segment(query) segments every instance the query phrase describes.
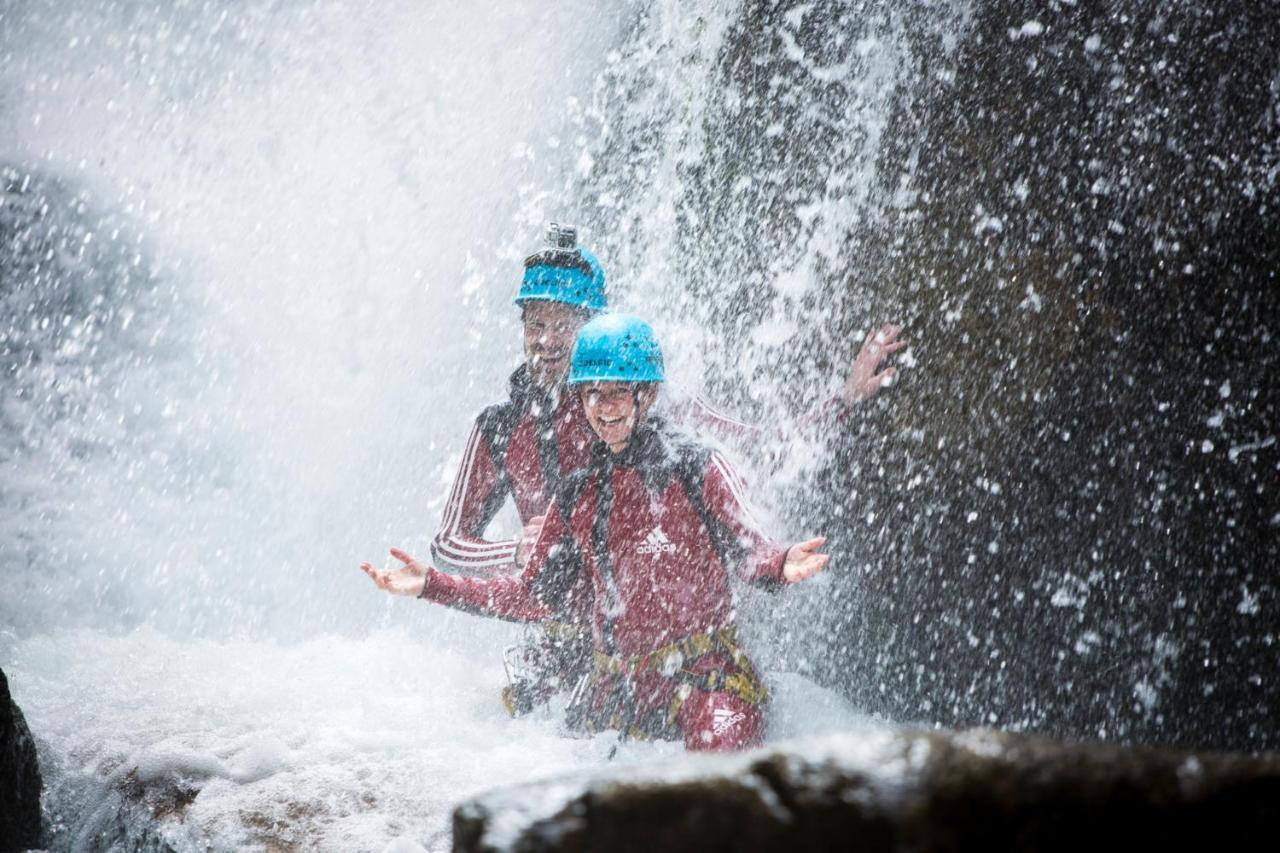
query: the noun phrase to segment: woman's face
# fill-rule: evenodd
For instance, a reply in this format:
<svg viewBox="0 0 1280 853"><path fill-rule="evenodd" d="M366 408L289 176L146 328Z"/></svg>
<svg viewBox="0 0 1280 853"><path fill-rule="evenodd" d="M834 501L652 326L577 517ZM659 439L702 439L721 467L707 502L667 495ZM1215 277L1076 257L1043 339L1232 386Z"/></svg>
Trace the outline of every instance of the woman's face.
<svg viewBox="0 0 1280 853"><path fill-rule="evenodd" d="M647 411L654 398L655 394L651 386L616 382L598 382L583 386L579 391L582 404L589 423L596 435L615 452L625 449L637 424Z"/></svg>

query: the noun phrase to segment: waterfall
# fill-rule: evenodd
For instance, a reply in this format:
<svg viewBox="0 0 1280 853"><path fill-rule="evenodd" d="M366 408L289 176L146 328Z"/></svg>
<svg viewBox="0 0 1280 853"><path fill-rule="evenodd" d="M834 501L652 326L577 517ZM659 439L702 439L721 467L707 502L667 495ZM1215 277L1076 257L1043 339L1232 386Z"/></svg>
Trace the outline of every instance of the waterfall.
<svg viewBox="0 0 1280 853"><path fill-rule="evenodd" d="M823 585L751 609L780 667L813 674L869 711L952 726L983 724L1081 737L1256 749L1274 743L1276 585L1264 567L1277 561L1275 481L1277 192L1280 79L1275 24L1257 4L1171 10L1143 0L1082 4L863 2L648 4L597 83L593 122L601 141L580 184L634 305L653 304L681 347L678 364L715 397L754 419L783 424L832 392L867 330L892 319L907 326L900 382L817 442L791 441L780 472L758 472L783 527L798 534L829 533L835 568Z"/></svg>
<svg viewBox="0 0 1280 853"><path fill-rule="evenodd" d="M5 524L0 564L22 592L3 598L4 622L16 628L152 626L193 637L258 632L297 636L319 630L364 630L385 608L376 596L347 597L360 556L382 554L390 541L423 544L430 536L473 412L504 393L505 373L518 357L517 321L509 305L522 254L563 207L565 103L592 78L614 33L603 10L570 4L501 17L404 3L365 17L333 4L208 4L155 10L143 4L32 4L6 13L4 75L6 288Z"/></svg>
<svg viewBox="0 0 1280 853"><path fill-rule="evenodd" d="M514 2L499 12L449 3L387 2L374 12L335 2L30 2L0 11L0 464L0 661L40 743L49 780L50 847L273 843L332 849L445 847L451 803L484 787L608 761L611 743L562 738L553 713L510 722L497 705L502 649L518 629L379 595L355 567L396 544L425 555L475 412L500 397L521 353L512 293L547 220L573 222L607 268L613 304L653 320L676 380L738 416L779 428L770 458L738 448L777 537L831 536L828 576L778 596L742 595L744 633L773 681L772 737L808 734L866 719L1259 750L1276 746L1276 417L1280 88L1274 23L1258 10L1176 9L1141 0L1092 4L911 0ZM899 380L839 423L803 428L804 414L833 395L868 330L890 320L907 326ZM615 761L662 755L669 745L626 744Z"/></svg>

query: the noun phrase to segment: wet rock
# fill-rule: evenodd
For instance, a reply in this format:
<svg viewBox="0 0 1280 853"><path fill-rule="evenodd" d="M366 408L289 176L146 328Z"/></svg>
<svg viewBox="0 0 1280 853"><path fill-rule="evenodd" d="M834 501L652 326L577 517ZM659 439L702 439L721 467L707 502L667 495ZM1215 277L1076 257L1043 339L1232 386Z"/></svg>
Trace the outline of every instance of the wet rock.
<svg viewBox="0 0 1280 853"><path fill-rule="evenodd" d="M799 529L824 531L833 559L826 593L769 603L761 646L783 650L765 665L809 673L869 712L956 728L999 724L1056 736L1239 750L1280 749L1279 587L1265 568L1280 561L1274 494L1280 390L1280 30L1267 3L1177 4L1132 0L1093 3L750 0L720 14L649 7L611 73L609 135L587 184L605 202L583 220L616 277L664 287L705 341L707 387L718 402L765 420L803 410L825 395L873 323L901 321L912 346L896 388L863 405L787 494L771 496Z"/></svg>
<svg viewBox="0 0 1280 853"><path fill-rule="evenodd" d="M21 711L12 699L4 672L0 669L0 853L39 846L41 838L41 818L40 801L42 782L34 741Z"/></svg>
<svg viewBox="0 0 1280 853"><path fill-rule="evenodd" d="M1280 757L1119 747L1105 744L1060 742L986 730L952 733L899 730L865 730L786 744L753 753L630 767L495 792L458 807L454 817L455 851L724 850L1002 851L1052 851L1164 849L1270 849L1280 825Z"/></svg>
<svg viewBox="0 0 1280 853"><path fill-rule="evenodd" d="M953 727L1015 724L1062 736L1242 750L1277 749L1276 584L1262 569L1280 557L1269 493L1274 475L1279 301L1276 161L1278 32L1259 3L1173 8L1146 0L1058 5L984 0L949 53L920 44L909 96L896 101L880 166L885 186L912 190L863 234L861 266L884 313L909 317L919 363L913 380L868 416L861 457L850 454L829 472L828 493L853 496L828 510L826 526L859 543L876 536L856 618L861 659L827 660L825 678L848 681L854 701L898 719L928 719ZM902 522L875 526L853 521L873 515Z"/></svg>

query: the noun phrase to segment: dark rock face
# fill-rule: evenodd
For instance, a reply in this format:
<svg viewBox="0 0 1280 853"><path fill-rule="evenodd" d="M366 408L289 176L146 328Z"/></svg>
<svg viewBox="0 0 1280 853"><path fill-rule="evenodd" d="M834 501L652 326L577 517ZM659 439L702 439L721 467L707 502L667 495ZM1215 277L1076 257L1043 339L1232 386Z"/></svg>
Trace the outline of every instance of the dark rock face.
<svg viewBox="0 0 1280 853"><path fill-rule="evenodd" d="M1146 2L1044 4L979 2L946 76L922 62L917 92L896 111L880 167L888 186L911 186L914 194L864 234L867 264L887 311L912 318L922 369L867 425L890 430L871 457L829 472L832 492L849 496L825 512L832 521L902 511L901 522L878 539L879 566L864 587L864 657L853 666L890 691L861 690L861 700L892 713L963 726L989 720L1063 734L1238 749L1274 749L1280 743L1277 586L1265 567L1278 563L1275 424L1280 410L1280 208L1276 182L1280 123L1280 34L1265 3L1177 8Z"/></svg>
<svg viewBox="0 0 1280 853"><path fill-rule="evenodd" d="M0 853L22 850L40 846L42 828L40 802L42 780L37 760L35 745L22 713L10 696L7 678L0 669Z"/></svg>
<svg viewBox="0 0 1280 853"><path fill-rule="evenodd" d="M1146 0L1075 2L868 0L852 3L746 2L702 52L660 34L698 29L689 19L637 24L635 57L685 51L668 75L637 76L625 50L610 94L612 139L587 184L614 202L596 212L599 232L620 236L603 253L686 289L706 338L714 392L744 409L799 411L820 395L871 324L901 317L915 357L898 386L862 408L855 429L783 500L798 528L830 535L832 590L805 613L782 601L770 623L807 625L808 636L772 665L806 671L870 711L949 726L996 725L1070 737L1248 750L1280 748L1280 589L1269 567L1280 564L1280 433L1280 32L1271 3L1169 4ZM624 200L662 195L657 177L675 175L666 218ZM774 322L801 330L779 345L754 334Z"/></svg>
<svg viewBox="0 0 1280 853"><path fill-rule="evenodd" d="M1182 849L1270 850L1280 826L1280 759L1054 742L982 730L955 734L868 729L747 755L623 769L609 775L569 779L497 792L461 806L454 815L455 850L583 851L590 850L790 851L794 850L929 851L1048 851Z"/></svg>

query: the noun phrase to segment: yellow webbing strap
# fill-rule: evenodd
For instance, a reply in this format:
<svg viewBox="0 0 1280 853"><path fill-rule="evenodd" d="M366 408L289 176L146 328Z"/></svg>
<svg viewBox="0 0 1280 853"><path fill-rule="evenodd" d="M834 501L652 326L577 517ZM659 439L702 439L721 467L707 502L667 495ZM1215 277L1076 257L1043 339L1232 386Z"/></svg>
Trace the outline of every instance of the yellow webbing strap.
<svg viewBox="0 0 1280 853"><path fill-rule="evenodd" d="M534 623L535 627L540 630L553 640L567 641L581 639L587 636L586 627L570 622L549 620L544 622Z"/></svg>

